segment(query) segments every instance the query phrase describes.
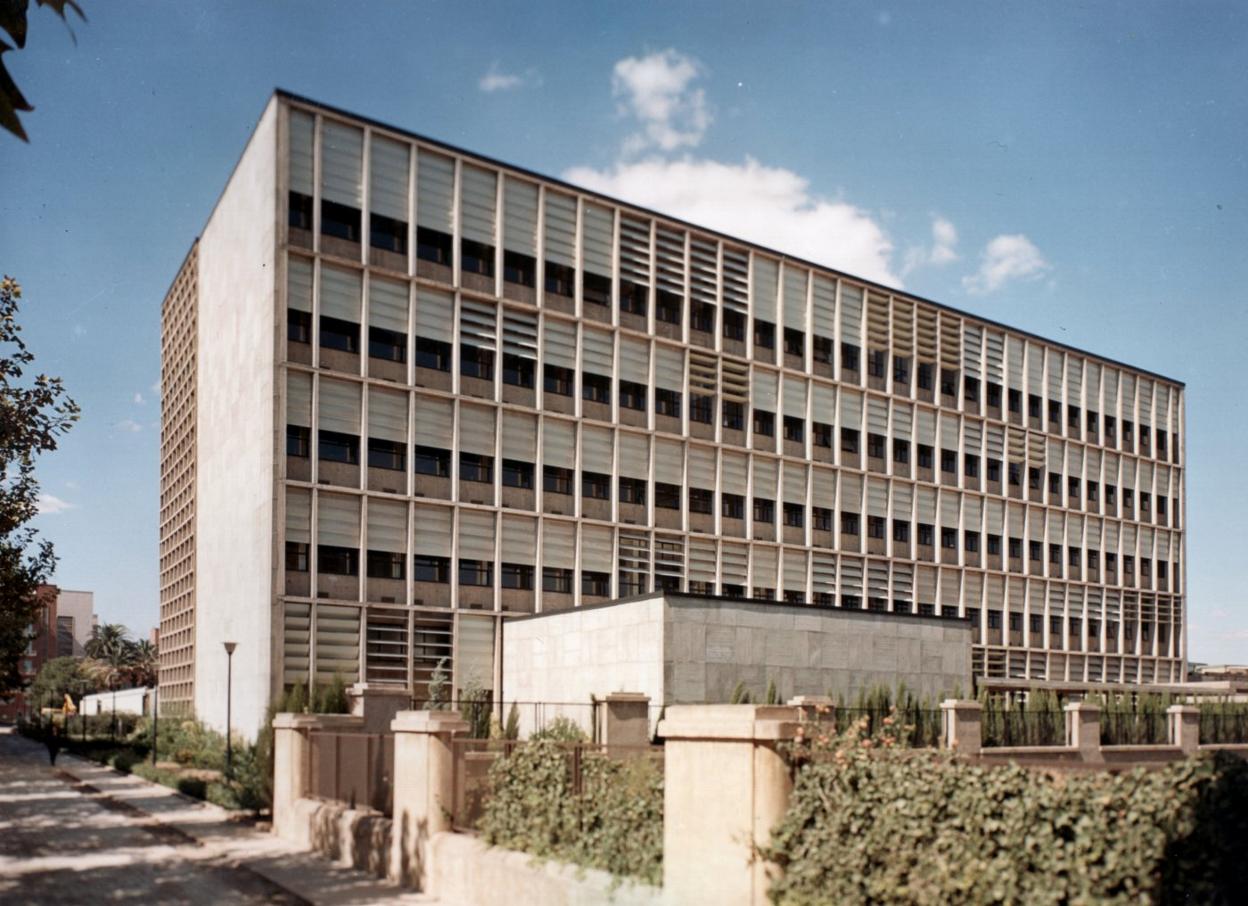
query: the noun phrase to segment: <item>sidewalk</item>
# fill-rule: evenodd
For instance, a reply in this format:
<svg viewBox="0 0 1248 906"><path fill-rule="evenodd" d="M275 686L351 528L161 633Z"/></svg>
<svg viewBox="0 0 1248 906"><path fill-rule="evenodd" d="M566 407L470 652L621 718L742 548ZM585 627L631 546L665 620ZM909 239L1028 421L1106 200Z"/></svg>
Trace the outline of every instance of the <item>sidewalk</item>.
<svg viewBox="0 0 1248 906"><path fill-rule="evenodd" d="M86 859L121 870L128 864L150 870L156 862L197 863L218 872L235 872L234 882L262 890L273 884L268 901L346 906L375 903L435 904L427 895L401 890L355 870L337 867L322 858L230 818L228 811L190 798L157 784L63 753L51 769L42 747L6 732L3 747L6 762L6 791L21 788L24 794L4 796L5 800L25 806L20 821L0 820L5 836L20 830L41 844L7 872L0 863L0 874L34 876L37 866L46 876L83 874L77 881L67 876L67 883L79 885L71 901L85 893L95 901L110 899L110 890L81 888L94 874L81 862ZM82 799L73 808L72 815L88 817L101 827L88 852L57 844L56 822L38 821L34 816L50 818L49 809L29 806L55 802L66 815L67 800ZM143 832L148 845L135 846L132 834ZM161 845L151 846L152 835ZM101 809L110 814L100 819Z"/></svg>

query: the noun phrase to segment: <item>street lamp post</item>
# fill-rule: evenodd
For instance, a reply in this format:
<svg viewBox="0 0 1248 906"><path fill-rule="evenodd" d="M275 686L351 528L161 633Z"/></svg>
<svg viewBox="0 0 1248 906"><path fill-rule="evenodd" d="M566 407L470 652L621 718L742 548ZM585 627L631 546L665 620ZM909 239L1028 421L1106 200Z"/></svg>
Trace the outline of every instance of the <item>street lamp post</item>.
<svg viewBox="0 0 1248 906"><path fill-rule="evenodd" d="M227 654L227 705L226 750L226 777L232 777L232 742L231 738L232 720L232 656L236 647L236 642L226 641L224 647Z"/></svg>
<svg viewBox="0 0 1248 906"><path fill-rule="evenodd" d="M158 752L158 717L159 695L159 681L158 677L153 690L152 725L152 764L154 768L157 764Z"/></svg>

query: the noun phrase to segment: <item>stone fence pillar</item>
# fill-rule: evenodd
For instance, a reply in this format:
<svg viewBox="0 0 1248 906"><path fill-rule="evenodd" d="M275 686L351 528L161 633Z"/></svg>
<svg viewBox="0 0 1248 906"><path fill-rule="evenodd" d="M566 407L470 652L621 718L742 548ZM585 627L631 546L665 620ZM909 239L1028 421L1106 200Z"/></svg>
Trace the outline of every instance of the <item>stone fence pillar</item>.
<svg viewBox="0 0 1248 906"><path fill-rule="evenodd" d="M295 805L301 798L332 795L333 778L314 776L313 772L319 768L321 772L336 770L337 766L322 759L318 766L312 757L313 731L358 729L359 719L346 715L281 713L274 716L274 773L272 810L274 831L279 837L304 846L310 845L309 830L306 822L296 814Z"/></svg>
<svg viewBox="0 0 1248 906"><path fill-rule="evenodd" d="M361 718L363 722L363 732L371 734L389 734L391 723L398 712L411 708L411 694L407 688L366 683L355 683L346 690L352 715Z"/></svg>
<svg viewBox="0 0 1248 906"><path fill-rule="evenodd" d="M941 702L943 733L943 747L955 751L959 754L971 756L978 755L982 749L982 706L979 702L949 699Z"/></svg>
<svg viewBox="0 0 1248 906"><path fill-rule="evenodd" d="M672 903L714 903L723 906L764 905L776 868L754 856L754 846L768 843L771 830L786 811L793 782L789 767L777 744L794 738L800 725L800 710L795 707L754 705L672 705L658 727L665 742L663 895Z"/></svg>
<svg viewBox="0 0 1248 906"><path fill-rule="evenodd" d="M1086 762L1099 763L1104 761L1101 749L1101 708L1099 704L1084 701L1065 704L1066 745L1077 750L1082 760Z"/></svg>
<svg viewBox="0 0 1248 906"><path fill-rule="evenodd" d="M1167 710L1169 726L1169 739L1171 744L1180 748L1184 755L1194 754L1199 750L1200 726L1200 707L1193 705L1177 704L1170 706Z"/></svg>
<svg viewBox="0 0 1248 906"><path fill-rule="evenodd" d="M452 742L456 735L466 736L470 727L457 711L404 711L397 714L390 725L395 734L392 824L392 847L388 874L391 880L423 890L428 889L426 847L433 834L451 830L454 783L454 758Z"/></svg>
<svg viewBox="0 0 1248 906"><path fill-rule="evenodd" d="M598 737L608 750L612 747L643 748L650 744L649 707L649 697L643 693L615 692L599 700L598 715Z"/></svg>

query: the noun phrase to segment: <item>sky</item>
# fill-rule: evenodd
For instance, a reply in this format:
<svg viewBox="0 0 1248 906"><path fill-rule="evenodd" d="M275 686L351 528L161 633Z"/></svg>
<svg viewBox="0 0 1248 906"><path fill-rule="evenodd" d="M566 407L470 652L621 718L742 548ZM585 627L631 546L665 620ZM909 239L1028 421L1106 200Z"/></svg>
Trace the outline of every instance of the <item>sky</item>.
<svg viewBox="0 0 1248 906"><path fill-rule="evenodd" d="M1196 661L1248 663L1248 567L1236 529L1248 505L1247 435L1241 394L1248 278L1248 4L1139 2L1067 4L690 3L562 4L216 2L205 4L80 0L90 20L67 29L47 9L32 9L28 46L3 60L36 111L24 116L29 146L0 134L0 268L25 286L22 323L40 369L61 376L85 414L58 450L38 463L45 503L37 524L61 556L56 582L94 591L100 620L122 622L144 636L158 618L159 305L193 239L201 229L270 93L279 87L446 142L621 197L1187 382L1189 654Z"/></svg>

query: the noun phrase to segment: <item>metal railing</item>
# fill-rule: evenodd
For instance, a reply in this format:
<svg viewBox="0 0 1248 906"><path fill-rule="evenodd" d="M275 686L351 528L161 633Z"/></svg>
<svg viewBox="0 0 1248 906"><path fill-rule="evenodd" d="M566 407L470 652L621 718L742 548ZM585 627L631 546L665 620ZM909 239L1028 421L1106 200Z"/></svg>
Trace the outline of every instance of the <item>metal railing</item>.
<svg viewBox="0 0 1248 906"><path fill-rule="evenodd" d="M982 744L985 748L996 747L1058 747L1066 745L1066 718L1063 710L1038 710L1018 707L1005 709L987 708L982 712L981 734Z"/></svg>
<svg viewBox="0 0 1248 906"><path fill-rule="evenodd" d="M1100 741L1102 745L1167 745L1171 744L1167 713L1163 711L1145 711L1135 710L1129 711L1103 710L1100 715Z"/></svg>

